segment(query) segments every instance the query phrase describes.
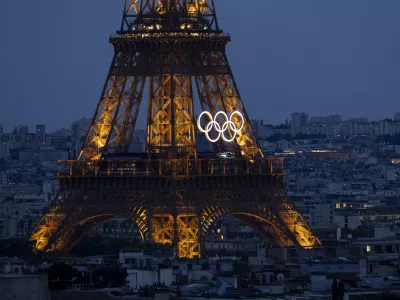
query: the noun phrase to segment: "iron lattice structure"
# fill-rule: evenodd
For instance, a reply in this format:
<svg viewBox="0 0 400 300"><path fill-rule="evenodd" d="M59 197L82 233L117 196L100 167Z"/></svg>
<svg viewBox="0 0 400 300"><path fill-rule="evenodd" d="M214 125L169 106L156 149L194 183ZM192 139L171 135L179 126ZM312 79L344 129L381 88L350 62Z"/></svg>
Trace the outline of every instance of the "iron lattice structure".
<svg viewBox="0 0 400 300"><path fill-rule="evenodd" d="M178 256L191 258L200 256L201 246L208 228L217 217L232 215L246 222L272 244L311 247L320 244L303 218L283 194L283 160L264 158L250 123L229 65L225 50L230 38L219 29L213 0L126 0L120 31L109 39L114 48L114 55L103 91L83 146L77 160L59 162L60 195L37 225L31 237L38 250L70 250L85 234L103 222L121 216L134 219L143 238L157 242L177 245ZM203 158L196 150L196 135L193 97L195 89L202 109L214 115L220 111L230 114L238 110L244 117L244 125L232 143L217 142L213 144L215 153L226 151L234 153L234 158L224 159L213 157ZM134 156L127 154L133 135L145 87L148 87L148 101L146 154ZM239 128L241 120L236 115L231 121Z"/></svg>

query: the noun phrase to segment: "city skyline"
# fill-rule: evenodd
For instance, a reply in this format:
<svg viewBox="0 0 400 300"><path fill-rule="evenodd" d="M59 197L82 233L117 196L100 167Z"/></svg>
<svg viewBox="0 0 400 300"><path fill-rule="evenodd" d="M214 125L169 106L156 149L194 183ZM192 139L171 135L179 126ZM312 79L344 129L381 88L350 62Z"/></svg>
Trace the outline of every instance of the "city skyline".
<svg viewBox="0 0 400 300"><path fill-rule="evenodd" d="M316 125L324 124L330 118L334 117L335 119L337 116L339 121L335 121L334 123L345 123L353 120L358 122L360 124L378 122L386 120L390 120L394 121L399 122L400 118L400 112L394 112L391 116L387 116L381 119L372 120L367 117L353 116L348 118L344 118L340 115L336 115L332 114L328 115L320 115L316 116L310 115L306 112L293 112L280 122L274 124L267 121L269 120L259 119L250 119L251 122L257 122L261 121L264 126L271 126L278 127L282 125L287 125L291 128L292 119L293 115L298 114L305 114L307 118L307 124L311 126ZM72 130L74 124L79 122L83 120L91 120L92 118L87 116L83 116L76 120L73 120L70 124L65 127L53 128L47 124L37 124L31 125L20 123L16 123L8 128L0 123L0 133L11 133L14 131L18 131L22 127L27 127L29 134L36 133L37 135L38 126L46 128L46 133L55 133L62 130ZM147 128L138 126L134 131L143 131ZM320 119L326 119L323 121Z"/></svg>
<svg viewBox="0 0 400 300"><path fill-rule="evenodd" d="M395 104L400 95L397 85L398 77L396 73L400 63L397 53L400 44L394 37L399 31L400 23L396 16L400 3L388 0L383 7L376 1L354 1L350 3L320 3L313 1L306 3L293 3L289 6L281 2L253 1L260 9L248 11L242 9L239 3L218 1L216 5L221 27L231 34L233 42L228 48L228 53L237 82L251 119L264 119L266 123L279 124L294 111L306 111L311 115L340 114L346 119L351 116L381 119L392 115L396 109ZM5 65L0 72L0 79L6 83L3 89L5 104L0 112L0 122L7 131L19 124L26 124L31 128L37 124L44 123L50 131L67 126L82 116L91 117L109 65L112 46L107 43L107 36L118 29L121 16L120 3L106 2L96 3L96 17L90 14L94 6L94 0L81 3L75 1L64 4L44 1L40 3L26 3L21 12L16 4L7 2L0 13L5 43L0 46L0 54ZM138 127L144 128L146 107L142 106ZM16 33L26 31L26 27L40 34L24 35L24 40ZM18 10L21 22L12 26L14 20L10 17ZM65 16L50 13L53 11L63 11ZM239 17L247 22L238 22ZM258 47L250 47L252 42ZM265 103L258 101L262 97ZM21 116L17 121L15 115ZM101 22L94 21L99 17Z"/></svg>

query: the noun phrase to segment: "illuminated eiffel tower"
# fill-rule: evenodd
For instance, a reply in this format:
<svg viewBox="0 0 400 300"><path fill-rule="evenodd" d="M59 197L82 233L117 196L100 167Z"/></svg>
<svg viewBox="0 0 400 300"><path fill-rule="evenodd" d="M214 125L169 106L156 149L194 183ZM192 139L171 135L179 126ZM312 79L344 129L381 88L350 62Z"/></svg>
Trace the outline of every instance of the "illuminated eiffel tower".
<svg viewBox="0 0 400 300"><path fill-rule="evenodd" d="M224 49L231 38L219 28L213 0L126 0L120 31L109 39L114 48L114 55L104 88L85 141L77 160L59 162L60 193L48 211L38 223L31 237L38 250L69 250L85 235L101 223L116 217L133 218L143 239L175 245L179 256L191 258L200 256L204 239L213 221L222 216L230 215L245 222L258 231L265 240L274 245L313 247L320 244L301 215L283 195L283 160L279 158L264 158L246 113ZM144 92L148 95L146 152L133 154L128 153ZM203 112L197 126L213 143L214 155L204 156L196 150L196 124L194 109L194 89Z"/></svg>

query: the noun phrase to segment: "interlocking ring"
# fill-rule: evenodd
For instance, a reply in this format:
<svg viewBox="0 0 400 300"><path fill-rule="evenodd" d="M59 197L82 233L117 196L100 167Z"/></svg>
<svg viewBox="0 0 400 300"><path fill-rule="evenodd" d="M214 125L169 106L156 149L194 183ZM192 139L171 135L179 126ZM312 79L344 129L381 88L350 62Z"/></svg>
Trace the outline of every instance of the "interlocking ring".
<svg viewBox="0 0 400 300"><path fill-rule="evenodd" d="M243 129L244 125L244 118L242 114L238 111L234 111L228 116L225 112L221 111L217 112L213 118L211 114L207 111L203 111L199 116L197 122L198 129L203 132L208 140L213 143L217 142L221 137L226 142L231 142L235 139L237 134ZM241 124L240 128L237 128L235 123L232 121L233 115L238 115L241 120ZM209 121L204 129L201 125L201 119L205 114L209 119ZM217 133L217 137L213 139L209 135L209 134L213 128ZM230 139L225 136L225 132L226 134L227 130L229 134L228 126L232 133L232 137ZM218 122L217 119L220 115L224 118L224 122Z"/></svg>

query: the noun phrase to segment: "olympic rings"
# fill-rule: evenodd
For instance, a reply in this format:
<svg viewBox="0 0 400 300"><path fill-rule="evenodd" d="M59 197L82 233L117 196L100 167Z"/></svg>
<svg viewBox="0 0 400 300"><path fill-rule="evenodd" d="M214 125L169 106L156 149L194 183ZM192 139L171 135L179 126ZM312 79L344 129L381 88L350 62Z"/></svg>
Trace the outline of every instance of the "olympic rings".
<svg viewBox="0 0 400 300"><path fill-rule="evenodd" d="M208 140L213 143L217 142L221 137L226 142L233 142L237 135L243 128L245 123L243 115L238 111L234 111L228 116L225 112L221 111L217 112L213 118L211 114L207 111L203 111L199 116L197 122L197 126L199 131L203 132ZM241 124L240 128L237 128L235 123L231 120L235 114L241 119ZM201 118L206 115L209 119L209 121L204 129L201 125ZM209 134L213 128L217 133L217 137L213 139L209 135ZM230 131L233 133L231 138L226 138L225 133ZM218 122L217 119L220 115L224 122Z"/></svg>

